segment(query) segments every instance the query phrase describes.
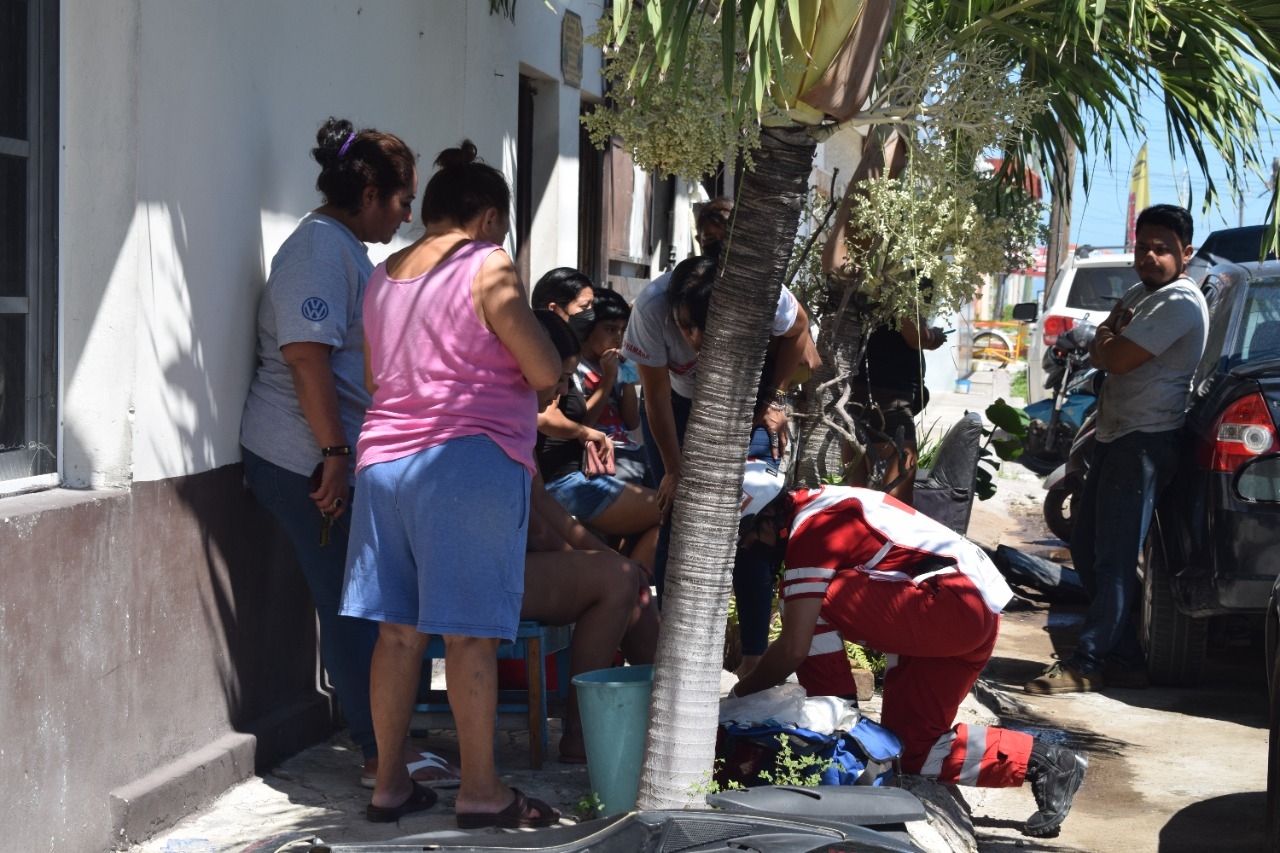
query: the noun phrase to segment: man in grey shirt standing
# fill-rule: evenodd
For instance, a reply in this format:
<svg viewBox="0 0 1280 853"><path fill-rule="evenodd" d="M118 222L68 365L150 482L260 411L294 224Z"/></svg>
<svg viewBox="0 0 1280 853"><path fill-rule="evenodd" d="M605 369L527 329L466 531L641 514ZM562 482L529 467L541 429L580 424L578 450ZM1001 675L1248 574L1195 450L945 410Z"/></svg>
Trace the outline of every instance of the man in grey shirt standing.
<svg viewBox="0 0 1280 853"><path fill-rule="evenodd" d="M1176 472L1179 433L1184 421L1191 379L1205 348L1209 315L1202 293L1184 271L1193 253L1193 222L1187 210L1173 205L1154 205L1137 217L1134 265L1141 281L1129 290L1098 329L1090 351L1093 366L1108 373L1100 397L1096 446L1078 508L1071 544L1072 560L1090 597L1090 606L1075 653L1064 663L1056 663L1024 687L1028 693L1094 692L1109 684L1114 687L1147 687L1144 659L1130 615L1136 584L1136 565L1158 498Z"/></svg>

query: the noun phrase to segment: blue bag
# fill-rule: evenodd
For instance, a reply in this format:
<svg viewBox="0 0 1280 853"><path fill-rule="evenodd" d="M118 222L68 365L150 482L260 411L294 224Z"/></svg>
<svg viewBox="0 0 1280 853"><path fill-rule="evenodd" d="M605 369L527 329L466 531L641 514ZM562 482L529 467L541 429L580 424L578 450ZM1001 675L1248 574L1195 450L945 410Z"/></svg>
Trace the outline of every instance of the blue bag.
<svg viewBox="0 0 1280 853"><path fill-rule="evenodd" d="M782 738L786 738L793 756L815 756L825 765L819 773L819 785L882 785L893 776L902 751L901 741L891 731L866 718L860 718L851 730L825 735L805 729L774 726L741 727L721 725L717 741L717 764L715 778L722 786L734 781L748 788L769 783L759 775L763 772L778 774L777 758L782 749Z"/></svg>

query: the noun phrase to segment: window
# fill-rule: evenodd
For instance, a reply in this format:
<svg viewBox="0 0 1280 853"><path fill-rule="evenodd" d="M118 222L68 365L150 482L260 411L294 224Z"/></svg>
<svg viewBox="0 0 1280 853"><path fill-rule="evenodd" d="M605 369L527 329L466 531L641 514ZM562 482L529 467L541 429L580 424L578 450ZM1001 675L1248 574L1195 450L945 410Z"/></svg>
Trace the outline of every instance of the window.
<svg viewBox="0 0 1280 853"><path fill-rule="evenodd" d="M57 412L56 375L56 276L57 128L57 0L0 0L0 492L52 482L56 471Z"/></svg>

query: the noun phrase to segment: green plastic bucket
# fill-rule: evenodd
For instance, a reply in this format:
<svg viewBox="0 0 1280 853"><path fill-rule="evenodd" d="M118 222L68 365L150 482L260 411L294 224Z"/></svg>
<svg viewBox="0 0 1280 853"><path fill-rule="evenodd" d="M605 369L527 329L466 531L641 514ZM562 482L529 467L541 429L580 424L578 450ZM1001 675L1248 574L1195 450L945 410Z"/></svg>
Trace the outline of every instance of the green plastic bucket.
<svg viewBox="0 0 1280 853"><path fill-rule="evenodd" d="M583 727L588 770L592 788L603 804L602 815L625 813L635 809L644 747L653 674L652 665L609 668L585 673L573 677Z"/></svg>

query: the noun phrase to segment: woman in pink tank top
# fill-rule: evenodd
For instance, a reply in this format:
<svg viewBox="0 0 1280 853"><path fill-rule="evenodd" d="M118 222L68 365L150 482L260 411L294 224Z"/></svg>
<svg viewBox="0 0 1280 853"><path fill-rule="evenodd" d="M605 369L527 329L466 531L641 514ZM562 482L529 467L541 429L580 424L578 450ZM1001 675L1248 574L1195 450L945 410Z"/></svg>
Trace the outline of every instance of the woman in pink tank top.
<svg viewBox="0 0 1280 853"><path fill-rule="evenodd" d="M510 191L501 173L476 159L476 146L466 141L441 153L423 196L424 236L373 271L364 301L366 381L373 397L359 438L357 467L362 494L354 509L342 613L380 622L372 663L371 702L379 754L400 754L408 729L423 656L430 634L444 636L449 700L457 725L462 772L455 813L459 828L547 826L559 819L559 812L502 784L492 754L497 701L496 651L500 642L514 639L520 616L538 390L554 387L562 373L561 358L530 309L527 294L508 255L500 248L509 228ZM389 823L435 805L436 794L412 781L401 762L380 762L367 819Z"/></svg>

